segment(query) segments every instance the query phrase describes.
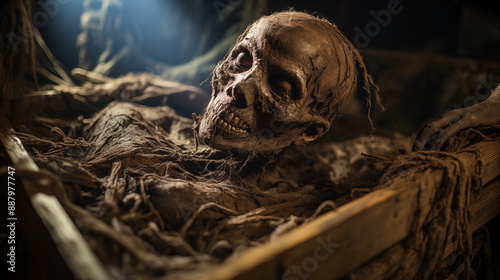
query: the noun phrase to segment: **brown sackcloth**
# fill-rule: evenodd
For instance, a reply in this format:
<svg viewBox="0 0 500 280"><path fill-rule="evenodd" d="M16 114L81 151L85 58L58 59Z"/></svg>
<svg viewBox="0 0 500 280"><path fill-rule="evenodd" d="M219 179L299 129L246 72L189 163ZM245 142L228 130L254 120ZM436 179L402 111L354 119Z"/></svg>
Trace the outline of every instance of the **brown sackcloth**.
<svg viewBox="0 0 500 280"><path fill-rule="evenodd" d="M419 272L421 277L436 275L441 260L438 253L445 245L443 241L452 228L457 229L461 252L467 262L470 251L467 208L471 194L478 185L474 173L464 169L460 162L460 154L441 152L410 154L389 163L389 167L382 169L375 165L377 158L395 158L400 148L409 148L410 138L397 135L390 137L361 137L341 142L322 141L305 146L288 148L275 158L250 158L244 161L237 161L230 156L201 145L197 149L191 128L192 121L179 115L168 106L151 107L125 102L99 102L100 95L107 100L130 99L130 95L114 93L111 99L108 91L92 91L92 83L81 87L86 93L78 96L78 87L68 88L58 87L55 91L63 95L32 96L45 112L17 129L16 133L39 167L54 174L51 178L61 194L59 199L104 264L115 277L122 279L131 276L142 278L175 278L184 272L205 269L241 252L250 247L269 241L307 221L369 192L381 181L388 180L401 165L423 176L428 168L444 168L445 174L435 199L433 211L437 211L439 222L427 221L422 225L415 225L415 234L405 242L407 247L422 253L419 266L428 268ZM61 107L59 111L51 110L51 106L58 106L62 97L71 106L75 104L84 109L87 103L98 111L94 114L83 112L81 116ZM134 84L134 75L128 75L127 92L134 92L134 85L149 85L144 75ZM407 270L403 265L392 273L401 279L405 278ZM444 158L457 159L443 167ZM378 156L365 158L361 153ZM469 142L474 141L473 137L464 137ZM462 145L456 142L449 147ZM118 86L117 91L126 89ZM100 89L106 86L94 85Z"/></svg>

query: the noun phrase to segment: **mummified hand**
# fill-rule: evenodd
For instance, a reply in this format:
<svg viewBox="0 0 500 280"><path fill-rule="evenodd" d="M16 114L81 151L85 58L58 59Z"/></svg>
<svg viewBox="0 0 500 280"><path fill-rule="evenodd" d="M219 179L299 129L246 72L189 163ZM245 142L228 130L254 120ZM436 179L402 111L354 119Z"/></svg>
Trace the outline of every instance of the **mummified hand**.
<svg viewBox="0 0 500 280"><path fill-rule="evenodd" d="M442 147L449 139L460 131L467 128L476 127L492 126L500 123L500 86L497 86L488 99L482 102L466 108L458 109L451 111L439 119L426 125L418 134L413 144L413 151L426 150L440 150Z"/></svg>

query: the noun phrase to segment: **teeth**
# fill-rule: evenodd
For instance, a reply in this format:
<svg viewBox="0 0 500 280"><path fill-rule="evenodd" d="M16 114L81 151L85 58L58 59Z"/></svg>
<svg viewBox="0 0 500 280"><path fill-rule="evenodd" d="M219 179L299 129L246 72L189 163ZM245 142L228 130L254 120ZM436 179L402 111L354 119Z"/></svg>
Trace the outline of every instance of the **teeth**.
<svg viewBox="0 0 500 280"><path fill-rule="evenodd" d="M230 131L235 132L244 133L248 132L249 127L243 120L238 117L234 115L235 114L231 112L222 118L217 119L216 124L216 126L226 131Z"/></svg>

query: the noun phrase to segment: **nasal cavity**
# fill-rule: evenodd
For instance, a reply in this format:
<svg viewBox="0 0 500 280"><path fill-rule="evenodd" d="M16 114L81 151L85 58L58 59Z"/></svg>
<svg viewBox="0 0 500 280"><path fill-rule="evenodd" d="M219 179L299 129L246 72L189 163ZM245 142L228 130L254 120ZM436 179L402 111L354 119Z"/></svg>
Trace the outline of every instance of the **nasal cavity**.
<svg viewBox="0 0 500 280"><path fill-rule="evenodd" d="M248 92L246 93L242 90L240 86L232 86L227 89L227 95L231 97L232 99L231 105L238 108L246 108L251 105L252 102L251 93Z"/></svg>

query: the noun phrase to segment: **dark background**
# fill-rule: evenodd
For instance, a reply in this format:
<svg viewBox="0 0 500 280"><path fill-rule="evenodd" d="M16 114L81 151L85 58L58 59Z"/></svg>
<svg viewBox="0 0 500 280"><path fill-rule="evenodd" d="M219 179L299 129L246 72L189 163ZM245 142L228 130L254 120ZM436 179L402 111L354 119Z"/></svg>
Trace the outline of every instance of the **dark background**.
<svg viewBox="0 0 500 280"><path fill-rule="evenodd" d="M374 13L383 13L393 1L358 0L316 1L252 1L254 10L248 10L248 2L240 0L188 1L172 1L146 0L142 1L123 1L120 9L109 9L107 17L113 20L113 12L120 15L120 28L102 31L102 38L113 37L114 51L118 52L126 37L133 39L133 49L108 75L114 77L131 72L148 72L170 79L198 86L205 80L210 80L210 73L216 63L232 46L225 46L210 64L205 65L205 70L192 77L186 69L174 75L171 68L179 67L208 52L232 29L232 36L240 34L246 26L260 16L292 8L318 15L336 24L359 49L370 72L379 86L386 111L375 110L374 115L380 134L385 129L411 135L420 129L424 124L441 116L450 110L470 106L485 99L488 91L495 87L500 79L500 1L398 0L401 12L392 15L386 26L381 26L374 17ZM60 10L40 30L45 41L56 57L69 70L77 66L92 70L101 51L97 49L92 62L79 64L79 49L76 45L77 37L80 32L80 17L83 11L83 1L70 1L59 5ZM374 36L368 36L368 44L356 45L356 30L366 31L373 23L379 27ZM100 1L92 1L93 9L101 10ZM211 83L205 83L201 86L209 93ZM357 96L363 104L366 96ZM40 5L34 5L34 9L43 10Z"/></svg>
<svg viewBox="0 0 500 280"><path fill-rule="evenodd" d="M453 1L435 0L417 1L401 0L402 12L393 16L387 27L382 27L380 34L372 38L368 47L407 51L414 51L500 61L500 1L489 1L485 0ZM207 46L203 51L209 50L222 35L224 30L239 19L230 12L223 15L230 15L220 21L215 1L146 1L123 1L123 18L130 22L139 22L140 30L134 30L135 34L143 37L138 47L154 58L173 65L184 63L192 58L198 46L182 44L186 41L196 42L207 28L212 32ZM295 10L309 12L325 18L334 23L353 41L355 34L354 28L358 27L363 30L368 22L375 20L369 12L387 9L388 0L381 1L365 0L350 1L346 0L324 1L311 0L305 1L293 0L291 1L268 1L263 16L277 11L287 10L292 6ZM80 31L80 16L83 11L83 1L74 0L60 6L61 10L40 30L48 45L59 60L70 69L78 65L78 50L75 46L77 35ZM170 17L166 22L170 24L167 28L175 31L163 35L157 23ZM238 8L243 5L243 1L221 1L217 3L227 4L236 3ZM191 32L180 32L184 28L181 24L192 25ZM42 10L41 6L35 4L34 9ZM237 14L237 7L232 13ZM141 3L132 5L133 2ZM143 4L150 2L154 4Z"/></svg>
<svg viewBox="0 0 500 280"><path fill-rule="evenodd" d="M409 134L415 133L425 123L442 115L451 109L469 106L482 98L489 87L500 81L500 1L448 1L440 0L417 1L401 0L402 12L391 16L390 24L381 28L377 35L370 37L370 43L360 50L372 75L380 86L386 113L376 112L378 133L388 130ZM224 35L229 28L241 22L243 1L156 1L152 0L136 1L124 1L121 11L123 30L131 33L134 41L135 52L147 55L151 60L174 66L181 65L210 50ZM18 278L50 279L49 275L57 275L64 279L70 273L58 255L46 232L26 199L23 189L19 184L19 216L34 217L35 221L19 221L18 242ZM292 7L296 10L314 13L333 22L353 41L356 35L355 28L363 29L375 19L370 11L378 12L386 9L389 1L357 0L320 1L308 0L304 1L268 1L260 15L265 15ZM69 70L79 65L79 49L76 45L77 37L80 32L80 16L83 11L83 0L69 0L59 6L60 10L39 30L55 57ZM132 60L125 63L109 76L118 76L131 71L163 74L157 69ZM498 248L499 216L489 224L497 226L489 229L494 249ZM221 20L214 3L236 3ZM34 13L44 10L37 1L33 1ZM46 244L37 251L27 249L33 244ZM199 80L191 80L192 84L198 85L208 75ZM5 235L1 235L1 245L6 246ZM478 77L485 77L487 85L480 81ZM0 149L1 158L9 158ZM45 261L33 263L34 258ZM6 183L6 178L2 175L1 180ZM334 125L333 132L338 130ZM337 124L342 126L342 120Z"/></svg>

